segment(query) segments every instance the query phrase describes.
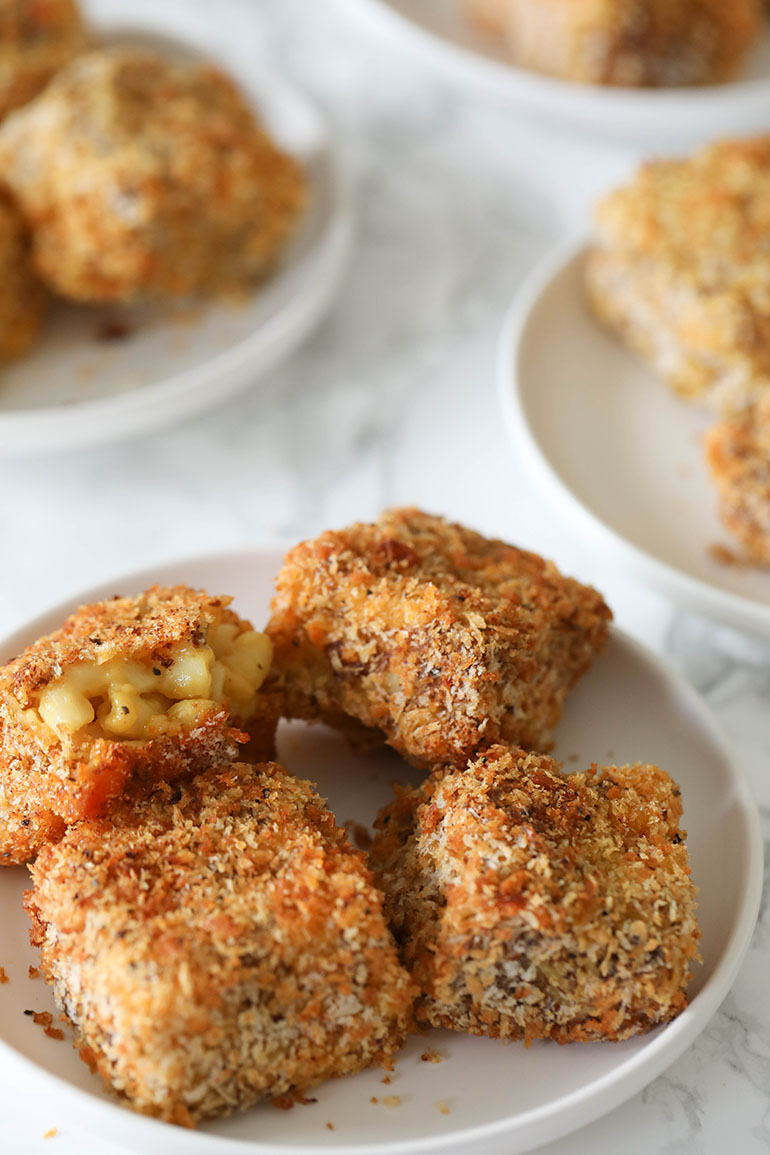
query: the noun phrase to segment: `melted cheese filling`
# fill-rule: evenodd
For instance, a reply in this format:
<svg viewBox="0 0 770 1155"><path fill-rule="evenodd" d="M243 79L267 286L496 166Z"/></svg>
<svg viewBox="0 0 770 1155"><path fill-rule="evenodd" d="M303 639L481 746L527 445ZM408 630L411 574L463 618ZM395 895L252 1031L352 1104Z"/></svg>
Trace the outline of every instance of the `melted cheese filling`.
<svg viewBox="0 0 770 1155"><path fill-rule="evenodd" d="M272 644L267 636L252 630L240 632L235 624L221 623L210 628L204 645L181 643L168 651L161 661L114 658L101 664L81 662L66 670L62 677L41 691L36 712L49 730L62 737L85 729L93 737L136 740L194 725L212 706L226 703L237 720L247 721L254 709L255 695L267 675L272 659Z"/></svg>

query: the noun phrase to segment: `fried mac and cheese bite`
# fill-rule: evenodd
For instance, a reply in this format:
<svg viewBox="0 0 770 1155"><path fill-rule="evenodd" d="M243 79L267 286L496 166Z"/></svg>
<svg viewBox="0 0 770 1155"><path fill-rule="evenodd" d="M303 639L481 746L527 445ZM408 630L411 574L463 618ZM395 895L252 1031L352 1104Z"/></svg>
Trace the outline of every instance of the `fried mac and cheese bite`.
<svg viewBox="0 0 770 1155"><path fill-rule="evenodd" d="M686 847L678 824L681 811L679 789L663 771L651 765L611 767L563 776L558 763L546 756L494 746L466 769L438 769L420 789L404 790L379 815L370 858L404 962L422 991L416 1016L426 1024L505 1039L549 1039L560 1042L624 1039L669 1021L685 1007L687 985L699 938Z"/></svg>
<svg viewBox="0 0 770 1155"><path fill-rule="evenodd" d="M36 340L48 306L48 293L33 269L30 256L30 239L25 225L17 209L7 195L0 191L0 361L13 360L23 355Z"/></svg>
<svg viewBox="0 0 770 1155"><path fill-rule="evenodd" d="M631 182L600 201L596 211L597 236L586 265L587 292L597 315L653 366L660 376L684 398L700 401L720 413L741 410L759 399L770 387L770 253L766 241L770 224L770 136L717 143L684 160L660 160L644 165Z"/></svg>
<svg viewBox="0 0 770 1155"><path fill-rule="evenodd" d="M278 707L272 697L259 692L271 662L271 642L228 608L230 599L181 586L155 587L136 597L122 597L81 607L58 631L39 640L0 671L0 865L28 861L43 843L60 836L67 824L96 815L135 778L148 782L203 768L214 759L234 759L238 742L250 742L249 755L264 758L272 754Z"/></svg>
<svg viewBox="0 0 770 1155"><path fill-rule="evenodd" d="M514 64L580 83L632 87L672 87L713 83L729 79L745 59L749 49L759 40L762 27L760 0L464 0L471 18L483 32L502 38Z"/></svg>
<svg viewBox="0 0 770 1155"><path fill-rule="evenodd" d="M382 515L376 522L323 533L317 539L299 544L288 554L278 578L267 631L275 647L273 682L280 688L286 715L345 727L351 723L381 733L390 745L417 767L446 762L462 766L476 749L497 739L530 747L547 747L567 693L605 645L611 614L598 592L561 575L552 562L415 509L396 509Z"/></svg>
<svg viewBox="0 0 770 1155"><path fill-rule="evenodd" d="M745 560L751 564L770 567L770 393L764 400L743 414L724 420L710 429L705 438L706 458L711 478L717 489L720 515L723 524L742 546Z"/></svg>
<svg viewBox="0 0 770 1155"><path fill-rule="evenodd" d="M119 47L88 52L58 74L43 94L0 126L0 160L4 180L17 199L34 235L33 258L41 277L59 294L78 301L98 302L187 295L242 296L272 269L306 202L306 182L299 164L274 144L233 82L212 65L172 59L141 49Z"/></svg>
<svg viewBox="0 0 770 1155"><path fill-rule="evenodd" d="M0 120L15 108L27 103L43 90L55 73L88 47L89 38L74 0L0 0Z"/></svg>
<svg viewBox="0 0 770 1155"><path fill-rule="evenodd" d="M184 785L159 784L152 796L120 806L107 817L82 823L56 845L44 847L32 868L33 887L24 902L33 922L32 942L41 946L43 970L60 1007L75 1026L82 1056L117 1094L136 1110L184 1126L247 1107L262 1097L282 1095L387 1059L405 1042L415 989L402 967L362 854L353 849L310 783L294 779L276 764L213 767Z"/></svg>

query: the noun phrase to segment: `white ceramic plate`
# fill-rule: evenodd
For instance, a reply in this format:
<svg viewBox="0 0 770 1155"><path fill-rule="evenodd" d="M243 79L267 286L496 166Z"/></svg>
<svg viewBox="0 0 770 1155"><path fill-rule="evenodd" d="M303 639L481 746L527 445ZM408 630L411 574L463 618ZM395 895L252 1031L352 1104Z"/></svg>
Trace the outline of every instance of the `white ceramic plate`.
<svg viewBox="0 0 770 1155"><path fill-rule="evenodd" d="M100 5L89 5L90 23L104 40L128 39L214 59L235 78L276 140L302 162L310 182L309 209L275 273L243 303L232 307L215 303L157 303L129 309L79 307L57 301L40 340L28 356L0 372L0 453L14 454L85 446L157 429L198 412L251 385L289 355L318 322L336 293L350 248L352 215L349 190L324 118L302 94L262 66L243 67L241 54L230 59L212 53L201 35L167 26L160 4L144 12L140 22L129 15L118 24L99 18ZM128 335L110 338L116 322Z"/></svg>
<svg viewBox="0 0 770 1155"><path fill-rule="evenodd" d="M620 1044L559 1046L540 1043L530 1048L442 1032L413 1040L399 1056L388 1087L380 1070L325 1084L311 1093L319 1102L284 1112L265 1105L191 1133L137 1115L110 1102L68 1044L49 1040L22 1011L55 1009L46 986L26 976L36 957L27 944L27 925L19 903L28 877L25 868L0 870L1 962L12 981L0 987L0 1077L38 1080L48 1108L63 1097L84 1126L149 1155L321 1155L416 1155L432 1151L515 1155L568 1132L605 1113L640 1089L678 1057L700 1032L729 989L748 944L756 916L761 889L762 853L757 814L743 775L699 698L666 664L615 630L607 652L572 696L558 732L558 754L571 767L610 761L652 760L664 765L681 784L695 882L699 885L703 962L692 981L690 1006L675 1022L645 1037ZM392 779L415 780L414 773L392 754L356 757L332 731L293 723L279 733L279 755L290 769L317 781L339 819L368 823L391 794ZM236 596L235 608L261 625L265 621L272 581L282 554L264 550L177 563L125 578L83 595L84 599L137 590L152 582L186 582ZM42 616L0 644L0 663L60 622L70 604ZM428 1044L445 1058L438 1065L420 1060ZM371 1097L399 1096L401 1105L389 1109ZM731 847L729 855L714 854L715 845ZM437 1109L440 1101L449 1105L449 1115Z"/></svg>
<svg viewBox="0 0 770 1155"><path fill-rule="evenodd" d="M693 142L732 132L746 133L770 128L770 32L761 39L737 79L727 84L675 89L640 90L578 85L512 66L493 42L476 32L464 14L462 0L344 0L345 7L378 31L415 50L458 79L510 99L524 107L572 127L661 147L664 142Z"/></svg>
<svg viewBox="0 0 770 1155"><path fill-rule="evenodd" d="M498 367L500 400L517 453L527 462L534 483L581 534L589 536L612 565L686 606L730 625L770 638L770 572L719 561L712 547L732 544L718 519L716 491L709 480L702 450L702 438L712 419L698 407L681 402L624 344L595 320L585 300L582 281L583 243L558 249L537 268L515 298L507 316L500 343Z"/></svg>

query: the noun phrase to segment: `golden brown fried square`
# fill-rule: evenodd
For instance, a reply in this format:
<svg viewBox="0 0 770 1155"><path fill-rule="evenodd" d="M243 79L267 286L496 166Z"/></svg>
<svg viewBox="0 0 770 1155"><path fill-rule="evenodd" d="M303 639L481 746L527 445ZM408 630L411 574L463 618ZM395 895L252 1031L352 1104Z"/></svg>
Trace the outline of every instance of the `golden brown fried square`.
<svg viewBox="0 0 770 1155"><path fill-rule="evenodd" d="M0 162L5 179L33 233L33 260L40 275L56 293L80 301L126 301L146 297L171 297L190 294L242 296L272 269L306 202L306 181L298 163L274 144L233 82L215 67L134 48L117 47L86 53L60 72L39 98L10 116L0 129Z"/></svg>
<svg viewBox="0 0 770 1155"><path fill-rule="evenodd" d="M260 1098L308 1088L321 1080L358 1071L391 1055L406 1039L414 993L382 914L382 898L373 887L361 853L353 850L309 782L295 780L276 764L214 766L190 782L158 785L152 796L122 804L106 818L83 822L56 845L44 847L32 868L33 888L25 898L47 978L60 1006L75 1026L82 1055L114 1090L135 1110L186 1126L248 1106Z"/></svg>
<svg viewBox="0 0 770 1155"><path fill-rule="evenodd" d="M599 317L645 358L667 383L685 398L702 401L717 412L737 411L757 401L770 388L770 251L766 243L770 224L770 135L751 139L723 141L682 160L662 160L644 165L632 181L600 201L596 211L597 238L587 261L586 280L589 298Z"/></svg>
<svg viewBox="0 0 770 1155"><path fill-rule="evenodd" d="M760 0L464 0L470 15L482 31L501 37L515 64L581 83L635 87L696 85L727 80L745 59L748 49L759 40L761 30Z"/></svg>
<svg viewBox="0 0 770 1155"><path fill-rule="evenodd" d="M81 607L58 631L39 640L0 671L0 864L13 864L29 860L43 842L60 836L66 824L97 815L135 778L150 782L236 757L238 743L250 741L249 755L264 758L272 754L278 707L274 698L258 692L271 662L270 641L227 608L230 600L179 586L170 588L155 587L136 597L120 598Z"/></svg>
<svg viewBox="0 0 770 1155"><path fill-rule="evenodd" d="M724 421L713 427L706 436L706 460L719 496L719 512L724 525L742 545L747 561L760 566L770 566L770 397L743 414Z"/></svg>
<svg viewBox="0 0 770 1155"><path fill-rule="evenodd" d="M386 910L407 966L422 992L416 1015L426 1023L482 1035L530 1041L545 1037L559 1042L624 1039L670 1020L684 1008L691 965L697 954L698 929L684 833L679 829L680 792L664 771L648 765L596 768L566 777L550 757L495 746L466 768L437 770L420 789L402 791L380 815L370 857L377 881L386 894Z"/></svg>
<svg viewBox="0 0 770 1155"><path fill-rule="evenodd" d="M268 631L275 648L272 684L280 688L287 716L346 726L346 719L382 733L388 743L418 767L447 761L462 766L478 747L500 740L546 749L567 693L605 646L611 614L598 592L561 575L552 562L414 509L396 509L382 515L376 522L324 533L290 551L278 576Z"/></svg>

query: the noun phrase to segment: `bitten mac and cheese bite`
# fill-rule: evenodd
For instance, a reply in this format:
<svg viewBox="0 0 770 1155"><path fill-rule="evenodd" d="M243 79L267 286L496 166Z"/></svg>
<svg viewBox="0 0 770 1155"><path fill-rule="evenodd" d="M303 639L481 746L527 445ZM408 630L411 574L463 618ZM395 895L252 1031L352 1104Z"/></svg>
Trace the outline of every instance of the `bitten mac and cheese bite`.
<svg viewBox="0 0 770 1155"><path fill-rule="evenodd" d="M270 696L258 693L271 663L271 642L228 608L229 599L180 586L169 588L155 587L136 597L115 599L82 607L56 632L40 640L0 671L0 863L26 862L45 842L59 837L68 823L96 815L135 778L151 781L198 769L215 758L223 762L235 757L238 743L249 742L249 756L268 757L272 752L278 707Z"/></svg>

